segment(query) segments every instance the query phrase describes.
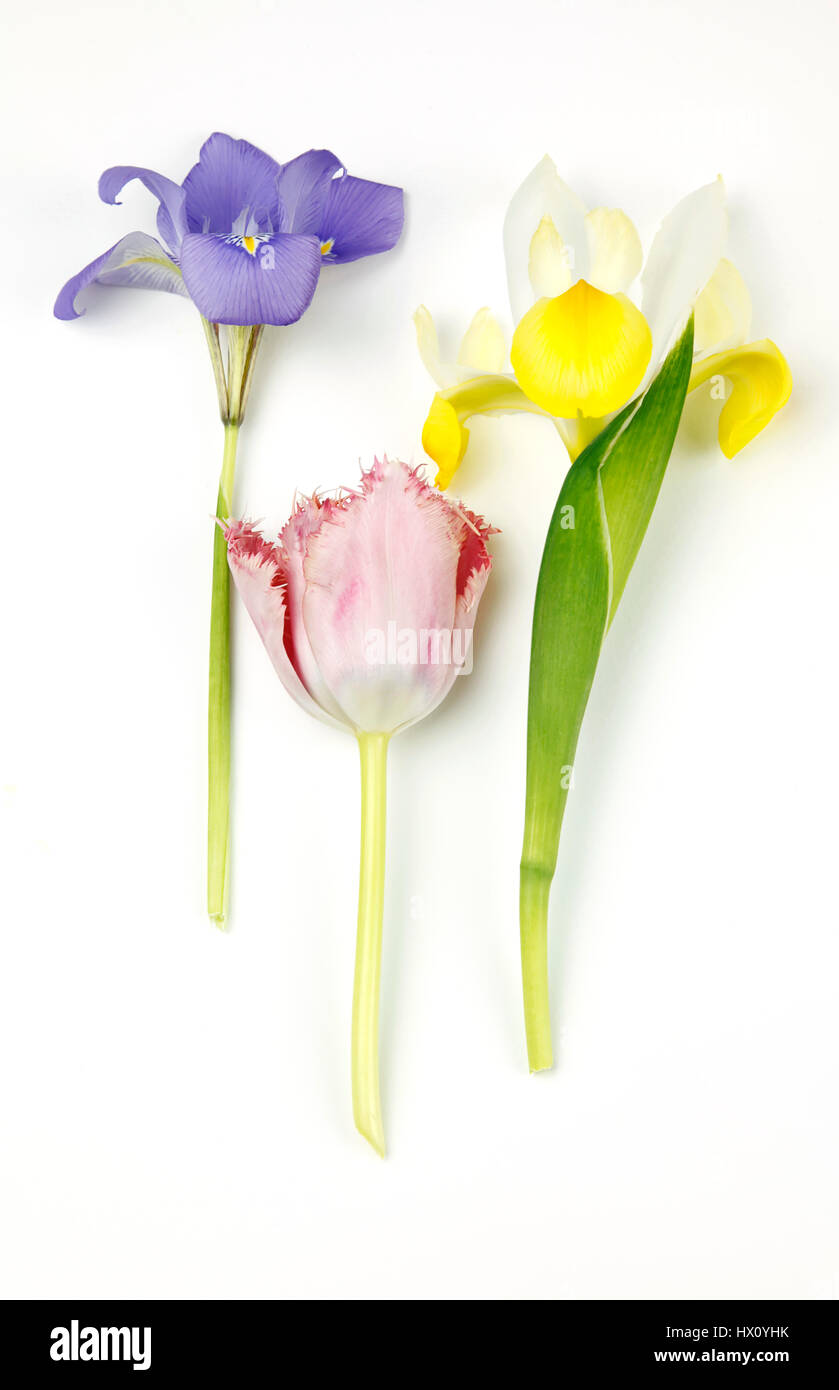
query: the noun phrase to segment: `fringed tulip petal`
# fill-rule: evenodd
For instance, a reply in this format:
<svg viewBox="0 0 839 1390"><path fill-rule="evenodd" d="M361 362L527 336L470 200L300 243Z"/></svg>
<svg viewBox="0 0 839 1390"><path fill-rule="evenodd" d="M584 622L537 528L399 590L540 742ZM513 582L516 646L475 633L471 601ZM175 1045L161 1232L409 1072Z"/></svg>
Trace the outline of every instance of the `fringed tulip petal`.
<svg viewBox="0 0 839 1390"><path fill-rule="evenodd" d="M338 722L345 722L345 717L322 675L313 652L305 624L303 602L306 589L304 562L312 538L326 521L345 505L342 501L314 498L303 500L280 534L280 544L285 557L286 593L288 620L286 639L287 650L297 673L309 693L316 703Z"/></svg>
<svg viewBox="0 0 839 1390"><path fill-rule="evenodd" d="M77 298L87 286L94 282L106 285L160 290L188 297L188 292L179 269L166 254L162 246L153 238L141 232L134 232L122 239L67 282L56 299L54 313L57 318L67 320L78 318L86 311L77 307Z"/></svg>
<svg viewBox="0 0 839 1390"><path fill-rule="evenodd" d="M788 363L773 341L765 339L728 351L715 354L695 363L691 374L689 390L692 390L716 376L729 379L733 389L720 414L718 429L720 447L728 459L732 458L762 430L789 399L792 387L792 378Z"/></svg>
<svg viewBox="0 0 839 1390"><path fill-rule="evenodd" d="M723 351L742 345L748 340L751 324L751 301L748 289L741 275L731 261L723 257L699 296L695 308L695 351L698 357L710 352Z"/></svg>
<svg viewBox="0 0 839 1390"><path fill-rule="evenodd" d="M533 290L529 272L531 247L534 236L545 218L549 218L566 256L569 270L577 277L586 275L588 270L588 236L586 226L586 207L580 198L559 178L553 161L545 156L514 194L504 222L504 245L510 301L515 323L519 320L539 296Z"/></svg>
<svg viewBox="0 0 839 1390"><path fill-rule="evenodd" d="M181 252L181 268L189 294L204 317L212 322L235 325L287 325L299 319L312 300L321 269L320 247L315 237L280 234L276 236L250 237L190 234L184 240Z"/></svg>
<svg viewBox="0 0 839 1390"><path fill-rule="evenodd" d="M226 525L230 569L282 681L299 702L359 734L390 734L424 717L440 702L470 658L471 631L492 562L485 543L492 529L480 518L445 497L403 463L384 459L362 476L361 490L332 500L308 499L299 505L274 546L247 524L235 522Z"/></svg>
<svg viewBox="0 0 839 1390"><path fill-rule="evenodd" d="M464 508L461 513L465 523L457 575L457 593L454 629L461 634L460 650L468 651L480 601L488 582L491 566L491 560L485 543L493 529L487 525L481 517Z"/></svg>
<svg viewBox="0 0 839 1390"><path fill-rule="evenodd" d="M651 356L651 332L642 314L624 295L606 295L581 279L568 292L554 299L542 299L524 316L514 334L511 358L518 382L531 400L553 415L572 419L578 414L599 418L621 407L639 385Z"/></svg>
<svg viewBox="0 0 839 1390"><path fill-rule="evenodd" d="M611 294L624 293L640 273L643 262L643 250L636 228L628 216L622 210L600 207L588 213L586 219L589 253L589 270L588 279L596 288Z"/></svg>
<svg viewBox="0 0 839 1390"><path fill-rule="evenodd" d="M289 653L289 617L286 604L286 560L280 548L269 542L248 522L232 521L223 527L228 549L228 564L237 589L260 636L283 686L303 709L328 723L336 722L312 697L300 678Z"/></svg>
<svg viewBox="0 0 839 1390"><path fill-rule="evenodd" d="M305 625L323 677L353 728L372 733L393 731L421 717L449 687L457 672L452 663L428 662L429 633L452 632L455 614L456 584L461 526L453 526L450 504L402 464L384 461L363 477L363 490L311 538L304 568L307 584L303 608ZM407 635L400 661L399 633Z"/></svg>

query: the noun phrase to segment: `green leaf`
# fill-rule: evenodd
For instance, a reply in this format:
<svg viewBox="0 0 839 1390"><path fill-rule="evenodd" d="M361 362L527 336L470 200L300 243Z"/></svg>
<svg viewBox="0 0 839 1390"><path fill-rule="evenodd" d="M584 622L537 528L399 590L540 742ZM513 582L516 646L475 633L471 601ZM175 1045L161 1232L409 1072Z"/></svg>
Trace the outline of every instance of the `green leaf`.
<svg viewBox="0 0 839 1390"><path fill-rule="evenodd" d="M526 814L521 869L521 938L525 1018L531 1071L552 1065L547 969L547 909L578 738L604 636L615 612L653 511L682 413L692 364L693 319L643 396L629 404L575 461L566 478L549 528L536 593L532 638L528 719Z"/></svg>

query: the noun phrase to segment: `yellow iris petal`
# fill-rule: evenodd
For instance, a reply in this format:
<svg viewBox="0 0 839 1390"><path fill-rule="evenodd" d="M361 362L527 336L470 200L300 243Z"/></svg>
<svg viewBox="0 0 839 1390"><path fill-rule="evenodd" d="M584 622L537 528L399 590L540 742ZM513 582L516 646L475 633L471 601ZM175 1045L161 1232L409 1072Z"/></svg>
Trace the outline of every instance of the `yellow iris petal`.
<svg viewBox="0 0 839 1390"><path fill-rule="evenodd" d="M552 415L573 419L579 414L600 418L621 407L640 384L651 356L652 339L645 317L625 296L606 294L580 279L569 290L555 298L539 300L520 321L513 338L511 360L518 382L529 397Z"/></svg>
<svg viewBox="0 0 839 1390"><path fill-rule="evenodd" d="M732 385L732 392L721 411L718 427L719 444L726 457L731 458L763 429L788 400L792 386L791 372L784 356L771 340L765 339L713 355L697 361L692 370L689 386L690 391L716 376L728 379Z"/></svg>
<svg viewBox="0 0 839 1390"><path fill-rule="evenodd" d="M545 414L521 389L511 377L499 374L480 376L436 394L423 427L422 442L425 451L438 467L435 485L442 490L448 487L464 456L470 436L464 422L475 414L492 414L524 411L539 415Z"/></svg>
<svg viewBox="0 0 839 1390"><path fill-rule="evenodd" d="M440 490L448 487L463 458L468 443L469 431L463 426L453 405L438 392L434 398L422 431L422 447L437 465L438 471L435 481Z"/></svg>

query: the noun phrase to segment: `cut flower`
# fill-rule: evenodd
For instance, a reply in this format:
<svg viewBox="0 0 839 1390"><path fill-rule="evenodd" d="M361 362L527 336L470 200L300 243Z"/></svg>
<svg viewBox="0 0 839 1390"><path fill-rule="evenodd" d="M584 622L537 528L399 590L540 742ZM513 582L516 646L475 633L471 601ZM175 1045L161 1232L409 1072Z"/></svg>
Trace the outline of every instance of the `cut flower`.
<svg viewBox="0 0 839 1390"><path fill-rule="evenodd" d="M420 355L438 387L423 429L423 447L438 465L437 486L448 487L465 454L472 416L524 411L551 419L572 459L548 531L537 587L530 654L525 822L520 869L520 932L525 1026L530 1067L536 1072L553 1064L548 975L548 906L579 735L602 647L653 513L689 391L709 381L718 389L725 378L731 385L717 424L720 447L730 459L761 431L790 397L790 370L777 345L766 339L749 343L751 304L743 278L725 255L728 216L720 178L685 197L662 223L644 265L640 239L624 212L606 207L588 211L546 158L531 173L512 199L503 230L514 332L508 361L504 332L487 307L479 311L468 328L455 360L442 352L431 315L423 306L414 314ZM640 271L639 303L629 297Z"/></svg>
<svg viewBox="0 0 839 1390"><path fill-rule="evenodd" d="M362 475L360 490L328 498L312 497L301 501L275 541L266 540L251 523L231 520L224 526L230 569L236 586L284 686L301 707L327 723L348 730L359 739L362 777L362 843L352 1043L353 1110L357 1128L381 1155L385 1150L378 1075L378 1019L384 884L386 760L389 737L428 715L440 702L469 663L472 631L492 564L486 542L492 530L481 518L444 496L403 463L384 458Z"/></svg>
<svg viewBox="0 0 839 1390"><path fill-rule="evenodd" d="M234 581L286 689L306 711L358 734L392 734L427 716L445 696L468 659L472 629L491 564L485 541L491 529L477 516L443 496L404 464L384 458L362 475L360 491L322 499L317 496L302 500L274 543L268 541L248 522L230 522L226 529L229 562Z"/></svg>
<svg viewBox="0 0 839 1390"><path fill-rule="evenodd" d="M199 310L211 358L225 438L216 514L221 519L232 513L238 436L252 382L253 370L265 325L286 326L298 320L311 302L323 265L345 263L390 249L400 237L403 221L403 190L350 176L329 150L311 150L283 165L250 143L216 132L202 145L199 159L181 184L140 166L119 166L106 170L99 182L100 197L111 204L126 184L138 179L158 200L157 228L160 241L143 232L130 233L71 278L59 293L53 312L60 319L79 318L78 296L92 283L160 290L191 298ZM223 536L214 535L208 717L208 817L207 906L211 922L224 926L227 895L229 836L230 718L231 709L229 572Z"/></svg>
<svg viewBox="0 0 839 1390"><path fill-rule="evenodd" d="M160 240L141 232L130 233L72 277L60 292L54 309L57 318L78 318L77 296L91 283L162 290L190 297L207 321L233 325L288 325L301 317L313 297L323 263L343 263L392 248L400 236L403 220L403 190L349 176L331 151L313 149L283 165L250 143L216 132L201 147L199 160L180 185L153 171L133 165L106 169L99 181L100 198L114 204L124 185L138 179L158 200L157 228Z"/></svg>

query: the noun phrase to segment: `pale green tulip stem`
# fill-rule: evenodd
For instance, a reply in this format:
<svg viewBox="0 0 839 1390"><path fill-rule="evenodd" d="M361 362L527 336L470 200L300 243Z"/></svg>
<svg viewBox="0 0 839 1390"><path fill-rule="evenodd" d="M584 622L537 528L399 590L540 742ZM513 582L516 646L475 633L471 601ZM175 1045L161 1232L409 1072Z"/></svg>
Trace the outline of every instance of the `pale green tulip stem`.
<svg viewBox="0 0 839 1390"><path fill-rule="evenodd" d="M208 911L211 921L221 928L225 925L229 863L230 782L231 755L231 669L230 584L226 541L220 526L214 526L210 645L208 719ZM252 368L262 331L261 327L229 327L226 372L222 353L218 325L203 321L218 391L220 411L224 425L224 448L216 511L217 520L224 522L232 516L238 438L244 405L250 385Z"/></svg>
<svg viewBox="0 0 839 1390"><path fill-rule="evenodd" d="M361 772L361 847L358 919L352 1021L352 1087L354 1120L358 1131L383 1158L385 1145L380 1096L378 1046L386 839L386 769L389 734L359 734Z"/></svg>

